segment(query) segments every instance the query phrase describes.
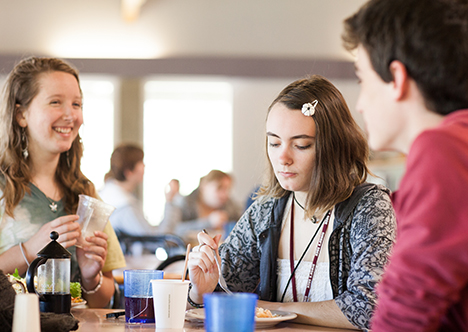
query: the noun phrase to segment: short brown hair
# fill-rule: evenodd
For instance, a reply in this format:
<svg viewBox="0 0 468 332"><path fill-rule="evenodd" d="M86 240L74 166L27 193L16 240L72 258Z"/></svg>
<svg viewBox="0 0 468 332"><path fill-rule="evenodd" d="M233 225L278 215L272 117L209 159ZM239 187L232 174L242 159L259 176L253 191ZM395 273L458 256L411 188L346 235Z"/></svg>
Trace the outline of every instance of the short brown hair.
<svg viewBox="0 0 468 332"><path fill-rule="evenodd" d="M326 79L318 75L314 75L309 78L299 80L292 83L285 88L272 103L269 108L268 113L275 104L282 103L290 110L299 112L304 104L317 100L316 113L312 116L316 125L316 140L315 149L316 155L314 169L310 182L305 214L310 218L316 209L327 210L350 196L356 186L365 181L369 171L366 164L368 159L368 146L363 134L353 118L342 95L336 87ZM282 188L274 173L272 165L268 162L268 169L264 183L259 192L259 196L274 197L279 198L290 192Z"/></svg>
<svg viewBox="0 0 468 332"><path fill-rule="evenodd" d="M129 170L133 171L137 163L143 161L144 157L144 153L142 149L138 146L134 144L124 143L116 147L111 156L110 163L110 168L109 172L105 176L105 180L112 178L116 179L118 181L125 181L126 179L125 172Z"/></svg>
<svg viewBox="0 0 468 332"><path fill-rule="evenodd" d="M404 64L409 75L416 83L424 98L426 106L429 110L444 115L460 109L468 108L468 0L371 0L360 9L357 13L345 20L343 38L344 46L349 50L354 50L361 44L368 53L373 68L385 83L394 80L389 67L392 61L397 60Z"/></svg>
<svg viewBox="0 0 468 332"><path fill-rule="evenodd" d="M201 178L200 179L200 186L209 182L216 181L216 182L220 182L222 179L227 178L231 180L232 180L232 176L227 173L223 172L219 170L213 169L215 170L212 170L206 175Z"/></svg>

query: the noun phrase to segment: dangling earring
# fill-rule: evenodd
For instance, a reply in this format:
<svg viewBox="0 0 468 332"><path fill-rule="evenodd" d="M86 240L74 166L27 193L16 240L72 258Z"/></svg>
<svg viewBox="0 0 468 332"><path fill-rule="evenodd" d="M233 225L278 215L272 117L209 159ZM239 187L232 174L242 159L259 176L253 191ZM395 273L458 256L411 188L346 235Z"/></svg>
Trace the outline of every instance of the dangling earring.
<svg viewBox="0 0 468 332"><path fill-rule="evenodd" d="M22 151L23 156L24 160L28 160L27 159L29 155L28 148L28 142L27 137L25 133L25 128L22 128L21 140L22 140L24 147Z"/></svg>
<svg viewBox="0 0 468 332"><path fill-rule="evenodd" d="M66 158L68 167L70 168L69 152L69 149L66 153Z"/></svg>

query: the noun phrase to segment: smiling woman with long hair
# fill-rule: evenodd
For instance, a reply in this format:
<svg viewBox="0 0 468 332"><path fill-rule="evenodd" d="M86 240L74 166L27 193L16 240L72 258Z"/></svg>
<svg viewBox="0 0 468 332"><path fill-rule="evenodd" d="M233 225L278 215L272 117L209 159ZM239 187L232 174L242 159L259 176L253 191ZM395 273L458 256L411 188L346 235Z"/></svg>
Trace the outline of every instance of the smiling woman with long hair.
<svg viewBox="0 0 468 332"><path fill-rule="evenodd" d="M72 253L72 281L81 281L84 297L92 307L101 307L107 305L114 294L113 269L125 266L125 261L114 231L108 222L104 232L95 232L94 236L85 239L89 244L78 249L75 245L81 233L77 222L78 216L74 214L78 204L78 195L82 194L97 197L94 185L81 173L80 164L83 148L78 132L83 122L82 105L82 94L79 83L78 72L67 63L59 59L30 57L18 63L9 75L3 93L0 109L0 187L2 200L0 204L1 215L0 226L0 266L5 273L13 273L16 267L22 275L36 255L50 240L49 235L53 230L59 233L59 242Z"/></svg>

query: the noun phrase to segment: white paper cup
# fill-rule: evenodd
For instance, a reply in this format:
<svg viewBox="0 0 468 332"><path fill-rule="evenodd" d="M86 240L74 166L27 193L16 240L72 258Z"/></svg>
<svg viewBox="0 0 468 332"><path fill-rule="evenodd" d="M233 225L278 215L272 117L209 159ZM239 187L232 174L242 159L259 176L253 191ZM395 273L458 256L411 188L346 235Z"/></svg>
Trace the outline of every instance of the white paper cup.
<svg viewBox="0 0 468 332"><path fill-rule="evenodd" d="M156 324L156 328L182 329L184 325L189 281L161 279L159 280L151 280L153 292L153 296Z"/></svg>
<svg viewBox="0 0 468 332"><path fill-rule="evenodd" d="M17 294L15 297L15 302L14 311L12 332L40 332L40 321L39 300L37 294L27 293L23 294Z"/></svg>

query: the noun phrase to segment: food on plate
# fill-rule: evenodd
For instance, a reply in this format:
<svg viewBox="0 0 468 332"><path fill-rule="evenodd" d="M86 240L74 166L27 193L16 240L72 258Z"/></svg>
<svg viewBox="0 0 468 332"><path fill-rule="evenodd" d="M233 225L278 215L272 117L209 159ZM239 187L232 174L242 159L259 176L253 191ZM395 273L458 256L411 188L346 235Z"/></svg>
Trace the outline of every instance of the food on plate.
<svg viewBox="0 0 468 332"><path fill-rule="evenodd" d="M7 276L17 294L20 293L28 293L26 284L25 279L20 276L16 268L14 274L8 274ZM71 300L72 304L77 304L85 302L82 296L81 286L79 282L70 282L70 290ZM37 288L37 281L35 278L35 285Z"/></svg>
<svg viewBox="0 0 468 332"><path fill-rule="evenodd" d="M8 274L7 276L10 282L11 282L14 289L17 294L20 293L27 293L27 289L25 279L20 277L20 276L17 269L14 270L16 271L12 274Z"/></svg>
<svg viewBox="0 0 468 332"><path fill-rule="evenodd" d="M70 290L71 298L72 303L81 303L85 301L82 299L82 295L81 286L79 282L70 282Z"/></svg>
<svg viewBox="0 0 468 332"><path fill-rule="evenodd" d="M255 314L256 318L271 318L276 317L279 315L274 315L270 310L261 308L260 307L256 307L256 312Z"/></svg>

